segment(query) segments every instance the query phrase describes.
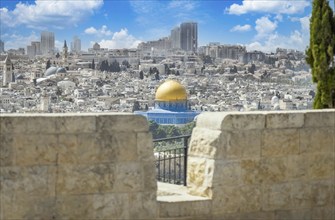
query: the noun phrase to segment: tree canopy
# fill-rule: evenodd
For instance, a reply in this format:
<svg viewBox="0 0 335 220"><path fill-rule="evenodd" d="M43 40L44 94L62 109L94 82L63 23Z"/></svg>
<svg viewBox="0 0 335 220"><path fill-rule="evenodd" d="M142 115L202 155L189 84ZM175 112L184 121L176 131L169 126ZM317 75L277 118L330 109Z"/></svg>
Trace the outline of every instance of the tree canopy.
<svg viewBox="0 0 335 220"><path fill-rule="evenodd" d="M310 22L310 43L308 48L306 52L306 60L308 64L310 64L312 71L312 76L313 82L317 83L317 90L316 95L314 99L314 108L317 109L323 108L327 108L331 106L331 91L335 86L335 79L334 74L335 70L334 65L335 33L335 22L332 10L327 0L313 0L312 16Z"/></svg>

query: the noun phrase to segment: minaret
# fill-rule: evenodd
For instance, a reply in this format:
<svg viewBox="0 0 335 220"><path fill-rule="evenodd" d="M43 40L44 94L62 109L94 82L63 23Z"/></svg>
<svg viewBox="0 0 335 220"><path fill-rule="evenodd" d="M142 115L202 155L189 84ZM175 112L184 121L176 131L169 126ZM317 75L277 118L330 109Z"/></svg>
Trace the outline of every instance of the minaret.
<svg viewBox="0 0 335 220"><path fill-rule="evenodd" d="M67 48L66 40L64 41L63 52L63 66L66 67L67 67L68 61L68 46Z"/></svg>
<svg viewBox="0 0 335 220"><path fill-rule="evenodd" d="M11 61L8 55L7 56L4 62L4 69L3 82L3 86L7 86L11 81L12 83L13 73L13 68L12 68L13 66Z"/></svg>

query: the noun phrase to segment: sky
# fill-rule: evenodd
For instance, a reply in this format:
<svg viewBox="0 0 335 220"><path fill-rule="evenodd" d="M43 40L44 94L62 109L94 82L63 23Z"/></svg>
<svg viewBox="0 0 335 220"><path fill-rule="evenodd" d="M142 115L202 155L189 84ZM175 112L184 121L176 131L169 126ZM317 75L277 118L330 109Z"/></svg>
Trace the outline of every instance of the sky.
<svg viewBox="0 0 335 220"><path fill-rule="evenodd" d="M5 42L5 49L17 48L21 47L25 48L31 41L40 40L40 33L44 30L55 32L56 48L61 49L65 40L70 44L75 34L81 39L82 49L87 50L97 41L102 47L111 49L122 48L135 48L140 42L159 39L170 35L170 30L184 22L193 21L198 22L198 45L202 46L212 42L219 42L223 44L237 44L246 46L247 50L261 50L267 52L274 51L278 47L304 51L309 43L309 22L313 3L309 0L187 0L98 0L30 0L26 1L0 0L0 39Z"/></svg>

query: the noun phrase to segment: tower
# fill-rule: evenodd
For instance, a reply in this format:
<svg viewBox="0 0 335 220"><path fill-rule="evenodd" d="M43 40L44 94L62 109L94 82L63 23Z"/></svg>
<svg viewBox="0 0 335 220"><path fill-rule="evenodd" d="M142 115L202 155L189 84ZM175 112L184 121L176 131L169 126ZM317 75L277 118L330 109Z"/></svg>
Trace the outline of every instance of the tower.
<svg viewBox="0 0 335 220"><path fill-rule="evenodd" d="M68 62L68 49L67 44L65 39L63 49L63 66L66 67Z"/></svg>
<svg viewBox="0 0 335 220"><path fill-rule="evenodd" d="M177 27L172 30L171 31L171 37L170 35L172 47L174 49L180 49L181 45L180 46L181 41L180 36L180 27Z"/></svg>
<svg viewBox="0 0 335 220"><path fill-rule="evenodd" d="M43 31L41 34L41 38L40 49L42 54L45 55L52 55L54 53L55 47L55 37L53 32L51 32Z"/></svg>
<svg viewBox="0 0 335 220"><path fill-rule="evenodd" d="M4 69L3 82L3 86L7 86L10 82L13 82L13 66L11 61L8 55L7 56L4 62L4 66L3 71Z"/></svg>
<svg viewBox="0 0 335 220"><path fill-rule="evenodd" d="M187 23L182 23L180 27L180 37L181 49L188 51L196 52L197 51L198 43L198 32L197 23L195 22L185 22Z"/></svg>

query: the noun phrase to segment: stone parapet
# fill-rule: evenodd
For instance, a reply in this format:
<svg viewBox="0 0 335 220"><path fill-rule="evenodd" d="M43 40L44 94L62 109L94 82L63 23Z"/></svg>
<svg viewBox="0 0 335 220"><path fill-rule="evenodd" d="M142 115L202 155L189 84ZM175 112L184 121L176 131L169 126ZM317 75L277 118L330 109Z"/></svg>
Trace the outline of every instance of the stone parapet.
<svg viewBox="0 0 335 220"><path fill-rule="evenodd" d="M154 158L152 150L152 137L148 130L148 124L145 118L129 114L55 114L17 115L0 115L0 175L0 219L155 219L157 206L156 197L157 186L155 176Z"/></svg>
<svg viewBox="0 0 335 220"><path fill-rule="evenodd" d="M189 151L187 181L189 194L211 198L212 204L210 217L214 218L241 219L255 218L268 219L310 219L316 218L321 219L331 219L335 218L334 186L335 174L334 170L335 164L335 110L330 110L317 111L265 112L241 113L205 113L198 116L196 127L193 131Z"/></svg>
<svg viewBox="0 0 335 220"><path fill-rule="evenodd" d="M30 115L0 115L0 219L230 219L335 219L335 110L316 111L266 112L238 113L233 112L219 113L204 113L199 116L190 141L187 174L187 187L175 187L159 184L158 195L151 135L145 118L129 114L52 114Z"/></svg>

